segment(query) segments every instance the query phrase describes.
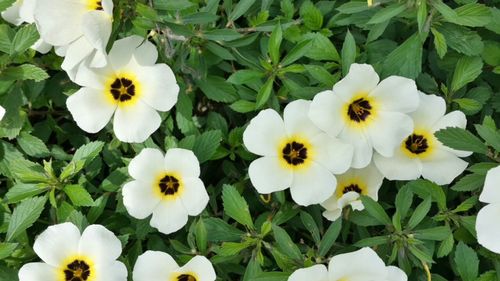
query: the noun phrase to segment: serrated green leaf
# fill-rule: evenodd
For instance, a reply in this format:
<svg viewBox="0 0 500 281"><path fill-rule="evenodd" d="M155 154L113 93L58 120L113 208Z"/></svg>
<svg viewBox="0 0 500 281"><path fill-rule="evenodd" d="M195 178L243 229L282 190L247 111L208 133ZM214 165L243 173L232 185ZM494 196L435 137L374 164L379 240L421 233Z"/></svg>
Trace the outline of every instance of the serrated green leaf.
<svg viewBox="0 0 500 281"><path fill-rule="evenodd" d="M238 100L230 105L229 107L233 110L240 113L245 113L250 112L255 110L256 106L257 105L253 102L248 101L244 100Z"/></svg>
<svg viewBox="0 0 500 281"><path fill-rule="evenodd" d="M480 75L482 70L483 64L481 57L463 57L458 60L453 76L451 84L451 89L453 92L457 91L469 83L473 81Z"/></svg>
<svg viewBox="0 0 500 281"><path fill-rule="evenodd" d="M213 130L211 131L207 131L196 137L192 150L197 157L201 164L211 159L218 147L219 147L222 140L222 132L219 130Z"/></svg>
<svg viewBox="0 0 500 281"><path fill-rule="evenodd" d="M499 131L487 126L479 124L475 125L476 130L481 137L485 140L487 144L494 148L497 152L500 152L500 133Z"/></svg>
<svg viewBox="0 0 500 281"><path fill-rule="evenodd" d="M45 202L47 201L47 197L34 197L22 201L15 209L11 217L9 225L7 230L6 241L11 241L32 225L40 216L44 208Z"/></svg>
<svg viewBox="0 0 500 281"><path fill-rule="evenodd" d="M398 15L407 9L406 3L397 3L390 5L381 9L376 13L372 16L368 22L368 24L376 24L384 22L389 20L394 17Z"/></svg>
<svg viewBox="0 0 500 281"><path fill-rule="evenodd" d="M25 51L29 48L39 39L39 35L35 24L28 24L30 25L25 25L20 28L15 35L12 42L10 51L10 55L14 55L19 54Z"/></svg>
<svg viewBox="0 0 500 281"><path fill-rule="evenodd" d="M440 142L449 147L454 149L466 151L470 151L482 154L487 154L488 150L486 145L477 137L468 131L457 127L449 127L435 132L435 136L437 137Z"/></svg>
<svg viewBox="0 0 500 281"><path fill-rule="evenodd" d="M399 46L391 52L383 62L383 70L382 72L383 76L398 75L412 79L416 79L421 72L422 58L422 51L423 53L422 44L419 34L415 33Z"/></svg>
<svg viewBox="0 0 500 281"><path fill-rule="evenodd" d="M198 80L196 83L207 97L212 100L219 102L224 102L228 103L236 101L238 97L235 90L233 86L220 77L216 76L209 75L206 79L202 80Z"/></svg>
<svg viewBox="0 0 500 281"><path fill-rule="evenodd" d="M479 260L476 253L473 249L466 245L461 241L457 245L455 252L454 261L457 266L456 268L460 275L463 281L473 281L477 278L478 274Z"/></svg>
<svg viewBox="0 0 500 281"><path fill-rule="evenodd" d="M65 186L63 190L70 199L74 206L92 206L94 205L94 201L91 196L85 188L80 185L73 184L75 185L69 185Z"/></svg>
<svg viewBox="0 0 500 281"><path fill-rule="evenodd" d="M311 40L307 39L302 41L294 46L287 54L283 59L281 62L281 64L283 67L291 64L297 60L301 58L308 52L308 48L311 43Z"/></svg>
<svg viewBox="0 0 500 281"><path fill-rule="evenodd" d="M447 49L446 38L438 31L434 28L431 28L431 31L434 36L434 45L438 54L440 58L443 58L446 54L447 53Z"/></svg>
<svg viewBox="0 0 500 281"><path fill-rule="evenodd" d="M475 174L471 174L463 177L451 187L452 190L460 192L464 192L476 190L483 186L485 179L485 175Z"/></svg>
<svg viewBox="0 0 500 281"><path fill-rule="evenodd" d="M42 69L37 66L30 64L24 64L22 65L9 67L1 72L0 73L0 81L21 80L28 80L41 81L50 78L46 71Z"/></svg>
<svg viewBox="0 0 500 281"><path fill-rule="evenodd" d="M22 132L17 139L19 145L27 155L35 157L45 157L51 154L44 142L38 138L27 133L23 132Z"/></svg>
<svg viewBox="0 0 500 281"><path fill-rule="evenodd" d="M255 229L253 223L250 213L247 202L246 201L233 186L229 185L224 185L223 187L222 196L224 211L227 215L235 220L251 229Z"/></svg>
<svg viewBox="0 0 500 281"><path fill-rule="evenodd" d="M8 203L16 203L29 197L35 196L48 190L48 187L42 186L38 184L32 184L18 183L11 187L5 195L8 201Z"/></svg>

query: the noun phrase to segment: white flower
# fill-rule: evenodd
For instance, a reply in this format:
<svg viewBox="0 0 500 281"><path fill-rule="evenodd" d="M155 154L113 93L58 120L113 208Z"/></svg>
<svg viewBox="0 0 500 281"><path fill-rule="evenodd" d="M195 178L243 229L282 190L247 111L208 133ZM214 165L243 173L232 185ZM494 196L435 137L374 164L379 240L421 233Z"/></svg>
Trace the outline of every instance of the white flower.
<svg viewBox="0 0 500 281"><path fill-rule="evenodd" d="M30 23L34 23L34 13L35 5L37 0L16 0L11 6L1 13L2 18L8 22L18 26L25 22ZM43 54L49 52L52 46L41 39L39 39L31 48Z"/></svg>
<svg viewBox="0 0 500 281"><path fill-rule="evenodd" d="M470 155L470 152L458 151L443 145L434 135L435 132L446 127L453 127L466 128L466 116L460 111L454 111L445 115L446 105L443 98L433 95L426 95L420 91L420 104L417 110L409 115L414 119L414 131L408 134L405 139L401 142L392 157L386 157L378 153L374 154L374 161L377 167L385 177L391 180L411 180L416 179L421 176L440 185L449 184L466 169L468 163L457 156L464 157Z"/></svg>
<svg viewBox="0 0 500 281"><path fill-rule="evenodd" d="M102 67L106 65L106 46L111 34L113 10L113 0L78 0L74 1L60 0L37 0L34 13L34 17L41 37L44 41L59 48L63 48L65 52L55 52L58 54L64 54L65 58L61 66L63 70L67 71L70 79L74 80L79 66L83 61L88 61L92 67Z"/></svg>
<svg viewBox="0 0 500 281"><path fill-rule="evenodd" d="M356 251L332 257L329 263L327 271L325 266L319 265L297 270L289 277L288 281L308 281L312 278L316 280L327 281L366 281L370 280L383 281L407 281L407 275L400 269L393 266L385 266L384 261L370 248L366 247Z"/></svg>
<svg viewBox="0 0 500 281"><path fill-rule="evenodd" d="M175 76L170 68L165 64L155 64L158 54L154 45L138 36L131 36L115 42L109 54L109 64L103 68L82 67L75 79L76 83L84 87L67 99L67 107L80 128L89 133L95 133L104 128L114 114L113 129L118 139L124 142L143 142L160 127L161 119L157 111L169 111L177 101L179 87L176 83Z"/></svg>
<svg viewBox="0 0 500 281"><path fill-rule="evenodd" d="M485 206L478 212L476 222L477 239L480 244L491 251L500 254L500 225L497 220L500 216L500 166L490 169L487 173L483 189L480 195L479 200L482 202L489 204Z"/></svg>
<svg viewBox="0 0 500 281"><path fill-rule="evenodd" d="M413 131L413 123L410 117L406 114L415 110L418 105L418 92L414 81L403 77L391 76L379 83L379 77L370 64L352 64L348 75L333 86L333 90L324 91L315 96L311 105L309 116L315 125L332 136L336 136L343 141L354 145L354 153L352 167L357 168L362 168L368 165L372 158L373 149L386 157L391 157L402 140Z"/></svg>
<svg viewBox="0 0 500 281"><path fill-rule="evenodd" d="M382 184L384 178L373 164L369 164L367 167L360 169L351 168L346 173L337 176L337 184L335 193L327 200L320 204L326 209L323 213L323 216L332 221L334 221L339 218L344 207L350 204L354 210L363 210L364 206L359 198L361 194L368 196L377 201L378 199L378 192Z"/></svg>
<svg viewBox="0 0 500 281"><path fill-rule="evenodd" d="M298 204L306 206L323 202L335 191L336 179L332 173L344 173L350 165L352 157L353 149L351 145L343 143L336 139L328 136L312 124L307 115L311 101L298 100L288 104L285 108L283 120L276 111L269 109L264 110L251 120L243 135L244 144L249 151L263 157L256 159L250 164L248 172L252 183L259 193L267 194L285 189L290 187L293 200Z"/></svg>
<svg viewBox="0 0 500 281"><path fill-rule="evenodd" d="M0 107L0 122L2 120L6 112L4 108L1 106Z"/></svg>
<svg viewBox="0 0 500 281"><path fill-rule="evenodd" d="M129 214L137 219L143 219L152 214L150 224L161 232L167 234L177 231L187 223L188 215L195 216L201 213L208 203L209 198L203 183L199 178L200 174L200 168L198 160L192 151L178 148L169 149L164 156L159 149L145 148L129 162L128 171L134 180L125 184L122 191L123 195L123 202Z"/></svg>
<svg viewBox="0 0 500 281"><path fill-rule="evenodd" d="M157 251L146 251L145 253L138 257L133 270L133 281L214 281L216 278L216 273L210 261L205 256L195 256L188 262L184 266L180 267L170 255L166 253Z"/></svg>
<svg viewBox="0 0 500 281"><path fill-rule="evenodd" d="M55 225L49 227L36 238L33 249L43 262L28 263L22 266L18 273L19 281L127 281L127 270L124 264L116 260L120 256L122 249L121 243L117 237L110 231L101 225L90 225L81 234L78 228L72 223L64 223Z"/></svg>

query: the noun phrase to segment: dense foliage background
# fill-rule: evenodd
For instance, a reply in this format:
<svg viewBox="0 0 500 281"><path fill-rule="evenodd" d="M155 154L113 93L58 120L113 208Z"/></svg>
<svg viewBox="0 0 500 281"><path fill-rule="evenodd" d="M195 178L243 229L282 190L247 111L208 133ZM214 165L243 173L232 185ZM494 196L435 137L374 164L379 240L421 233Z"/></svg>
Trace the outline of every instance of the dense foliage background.
<svg viewBox="0 0 500 281"><path fill-rule="evenodd" d="M478 201L486 171L500 162L500 135L494 123L500 125L500 1L442 0L375 1L371 7L366 1L218 0L115 0L113 31L109 46L117 39L133 34L147 37L159 47L159 61L171 66L181 87L179 100L173 111L162 113L163 123L159 130L143 144L123 144L114 137L111 126L94 135L85 133L77 127L65 105L66 98L78 89L60 69L62 59L54 54L41 55L28 48L39 38L34 25L12 26L0 20L0 103L8 112L0 124L0 198L0 280L17 280L17 271L23 263L38 260L31 247L36 236L51 224L70 221L82 228L93 223L102 224L119 236L124 248L121 260L131 269L138 255L147 249L167 251L182 263L195 253L209 257L216 269L219 280L285 280L294 269L327 261L332 255L371 245L387 263L397 265L407 272L412 280L444 280L500 280L500 257L479 246L475 238L474 217L483 204ZM280 111L287 102L297 99L310 99L321 90L328 89L344 75L352 62L371 63L382 78L395 74L415 79L420 90L445 97L449 110L461 109L468 117L468 131L458 129L441 131L438 136L441 141L454 148L474 151L467 172L449 186L439 186L424 180L384 183L377 202L364 197L365 211L345 213L342 219L333 223L323 218L321 206L300 207L292 203L288 191L260 197L248 179L246 168L254 157L242 146L242 133L249 120L261 109L270 107ZM202 164L202 177L210 196L209 207L198 217L192 218L182 230L170 235L161 234L149 226L149 220L135 220L128 215L122 203L121 186L128 181L127 164L144 147L170 148L177 147L192 149ZM14 0L0 0L0 11L11 5Z"/></svg>

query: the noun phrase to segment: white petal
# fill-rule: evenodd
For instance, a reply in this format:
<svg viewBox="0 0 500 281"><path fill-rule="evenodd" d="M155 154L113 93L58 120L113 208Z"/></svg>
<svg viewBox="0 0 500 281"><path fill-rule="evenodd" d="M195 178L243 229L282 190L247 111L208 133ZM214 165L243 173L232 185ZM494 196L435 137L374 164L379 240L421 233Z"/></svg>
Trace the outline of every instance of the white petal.
<svg viewBox="0 0 500 281"><path fill-rule="evenodd" d="M66 71L70 70L78 66L78 64L82 63L85 59L91 55L94 49L90 43L84 37L80 37L79 39L73 42L68 46L64 60L61 66L62 69ZM69 77L74 81L72 76Z"/></svg>
<svg viewBox="0 0 500 281"><path fill-rule="evenodd" d="M172 148L166 151L163 164L166 171L170 171L175 172L181 174L181 178L188 177L199 177L200 173L200 164L197 158L194 153L190 150L179 148Z"/></svg>
<svg viewBox="0 0 500 281"><path fill-rule="evenodd" d="M335 84L333 88L333 92L341 98L344 102L350 102L353 97L358 94L363 93L368 93L372 91L377 85L379 81L379 77L371 65L365 64L351 64L349 72L344 78Z"/></svg>
<svg viewBox="0 0 500 281"><path fill-rule="evenodd" d="M153 215L150 224L161 232L165 234L169 234L174 232L182 228L187 223L188 219L188 215L187 211L181 201L182 200L163 200L157 207L153 212Z"/></svg>
<svg viewBox="0 0 500 281"><path fill-rule="evenodd" d="M337 95L332 91L324 91L317 94L314 98L312 102L308 113L310 118L315 125L332 136L336 136L342 131L345 126L345 121L342 116L344 108L347 102L344 101Z"/></svg>
<svg viewBox="0 0 500 281"><path fill-rule="evenodd" d="M90 59L90 67L99 68L105 67L107 64L107 54L105 53L105 49L101 50L96 49L91 55L88 59L89 61Z"/></svg>
<svg viewBox="0 0 500 281"><path fill-rule="evenodd" d="M500 254L500 224L498 223L498 219L500 216L500 203L495 203L484 206L478 213L476 221L476 225L477 237L479 244L493 252Z"/></svg>
<svg viewBox="0 0 500 281"><path fill-rule="evenodd" d="M362 169L351 169L354 176L362 179L366 185L367 189L366 194L376 201L378 200L378 191L379 191L384 179L384 177L377 168L372 162L366 167Z"/></svg>
<svg viewBox="0 0 500 281"><path fill-rule="evenodd" d="M198 178L183 178L182 181L183 181L184 189L183 193L181 196L181 200L189 215L194 216L198 215L204 210L208 203L209 197L207 193L203 182Z"/></svg>
<svg viewBox="0 0 500 281"><path fill-rule="evenodd" d="M105 96L103 91L96 90L85 87L79 90L68 98L66 102L67 107L78 126L83 130L89 133L96 133L106 126L114 112L116 107Z"/></svg>
<svg viewBox="0 0 500 281"><path fill-rule="evenodd" d="M168 254L163 252L157 251L147 251L138 257L133 269L133 281L162 281L169 280L170 274L173 271L179 268L177 264L173 258Z"/></svg>
<svg viewBox="0 0 500 281"><path fill-rule="evenodd" d="M313 204L318 204L323 202L326 200L334 193L336 185L336 180L332 173L322 166L313 162L310 166L300 170L295 171L293 177L293 181L290 188L292 198L298 205L307 206Z"/></svg>
<svg viewBox="0 0 500 281"><path fill-rule="evenodd" d="M259 112L259 114L252 119L243 134L243 141L246 148L253 153L264 156L274 156L278 154L279 144L287 137L283 121L278 113L270 108Z"/></svg>
<svg viewBox="0 0 500 281"><path fill-rule="evenodd" d="M287 105L284 110L283 118L286 131L288 136L299 135L304 135L308 137L313 137L321 133L320 129L315 126L309 118L308 114L311 102L304 100L295 100Z"/></svg>
<svg viewBox="0 0 500 281"><path fill-rule="evenodd" d="M194 273L198 276L197 280L202 281L214 281L216 278L216 274L211 262L206 257L198 255L194 257L187 263L178 270L179 272L184 273Z"/></svg>
<svg viewBox="0 0 500 281"><path fill-rule="evenodd" d="M326 210L321 214L327 219L331 221L335 221L340 217L342 213L342 209L340 208L335 208L337 209Z"/></svg>
<svg viewBox="0 0 500 281"><path fill-rule="evenodd" d="M346 206L351 205L356 208L353 209L357 210L361 210L365 208L359 200L360 194L356 192L352 191L351 191L342 195L342 197L338 199L338 203L339 207L343 208ZM354 203L356 202L361 203L361 205Z"/></svg>
<svg viewBox="0 0 500 281"><path fill-rule="evenodd" d="M344 142L352 144L354 149L353 153L353 157L352 161L351 166L355 168L361 168L365 167L370 163L372 158L373 150L372 146L370 142L367 138L363 130L347 127L345 127L339 135L338 138Z"/></svg>
<svg viewBox="0 0 500 281"><path fill-rule="evenodd" d="M0 122L2 120L6 112L4 108L1 106L0 107Z"/></svg>
<svg viewBox="0 0 500 281"><path fill-rule="evenodd" d="M353 278L358 278L362 276L366 278L365 280L383 280L387 275L385 264L371 248L366 247L356 251L344 254L337 255L331 258L328 269L330 280L343 280L342 278L349 280L360 280ZM362 265L362 267L356 266L352 266L353 264Z"/></svg>
<svg viewBox="0 0 500 281"><path fill-rule="evenodd" d="M140 153L131 160L128 166L128 171L131 176L135 179L139 179L145 182L149 183L153 183L156 178L165 171L164 164L164 156L162 152L158 149L148 148L143 148Z"/></svg>
<svg viewBox="0 0 500 281"><path fill-rule="evenodd" d="M70 45L66 45L62 46L54 46L55 53L59 56L62 57L64 57L67 51L67 49L69 46Z"/></svg>
<svg viewBox="0 0 500 281"><path fill-rule="evenodd" d="M29 23L33 23L35 21L34 18L34 13L36 5L36 1L38 0L22 0L22 4L19 11L21 19L25 22Z"/></svg>
<svg viewBox="0 0 500 281"><path fill-rule="evenodd" d="M98 264L105 264L110 263L115 260L120 256L122 249L122 245L119 239L110 231L101 225L90 225L82 233L79 245L79 252L90 257L91 260Z"/></svg>
<svg viewBox="0 0 500 281"><path fill-rule="evenodd" d="M35 44L31 46L31 48L42 54L46 54L47 53L52 49L52 45L51 45L47 43L41 39L39 39Z"/></svg>
<svg viewBox="0 0 500 281"><path fill-rule="evenodd" d="M394 266L388 266L386 267L388 274L387 281L407 281L408 279L406 273L399 268Z"/></svg>
<svg viewBox="0 0 500 281"><path fill-rule="evenodd" d="M114 15L113 14L113 7L114 9L113 1L111 0L102 0L101 2L103 9L104 12L110 16Z"/></svg>
<svg viewBox="0 0 500 281"><path fill-rule="evenodd" d="M158 54L156 47L152 43L141 37L136 35L132 35L122 39L115 41L112 48L109 53L109 58L110 62L115 69L120 69L128 65L132 58L133 55L138 64L145 66L151 66L156 62Z"/></svg>
<svg viewBox="0 0 500 281"><path fill-rule="evenodd" d="M353 156L354 150L353 145L345 143L335 138L332 138L322 132L315 137L311 140L313 148L316 152L314 156L314 161L326 166L332 173L339 174L347 171L351 164Z"/></svg>
<svg viewBox="0 0 500 281"><path fill-rule="evenodd" d="M313 279L317 281L324 281L328 280L328 272L326 266L325 266L321 264L317 264L306 268L302 268L295 271L289 276L288 281L305 281Z"/></svg>
<svg viewBox="0 0 500 281"><path fill-rule="evenodd" d="M81 19L84 13L87 12L87 8L85 4L81 2L73 1L45 0L39 0L36 6L34 15L38 30L42 39L52 45L60 46L69 44L74 41L82 35L81 27Z"/></svg>
<svg viewBox="0 0 500 281"><path fill-rule="evenodd" d="M467 168L468 164L467 162L459 158L452 153L441 149L436 149L430 158L422 159L422 177L426 179L430 180L440 185L449 184Z"/></svg>
<svg viewBox="0 0 500 281"><path fill-rule="evenodd" d="M406 113L412 112L416 110L419 104L419 94L415 82L412 80L404 77L396 76L391 76L380 82L380 83L369 95L369 97L373 97L382 110Z"/></svg>
<svg viewBox="0 0 500 281"><path fill-rule="evenodd" d="M101 11L96 10L94 11L90 11L84 14L82 18L82 28L83 36L89 43L92 47L98 50L105 50L108 41L111 34L112 18L105 13Z"/></svg>
<svg viewBox="0 0 500 281"><path fill-rule="evenodd" d="M96 276L95 281L127 281L127 276L128 274L126 266L121 262L117 261L113 261L105 264L100 264L96 265Z"/></svg>
<svg viewBox="0 0 500 281"><path fill-rule="evenodd" d="M61 264L67 257L78 253L78 246L80 238L80 231L73 223L64 223L50 226L36 238L33 248L36 253L43 261L52 266L59 267Z"/></svg>
<svg viewBox="0 0 500 281"><path fill-rule="evenodd" d="M109 67L97 68L90 67L90 62L86 59L81 63L77 66L77 70L74 76L74 82L79 85L96 89L102 89L103 94L106 88L107 80L115 74L113 70ZM109 94L111 93L105 93L104 95Z"/></svg>
<svg viewBox="0 0 500 281"><path fill-rule="evenodd" d="M441 97L434 95L428 95L422 92L419 92L420 101L417 110L411 113L410 116L414 121L415 127L419 128L424 127L422 128L428 129L432 128L436 122L444 116L446 111L446 105L445 100Z"/></svg>
<svg viewBox="0 0 500 281"><path fill-rule="evenodd" d="M57 280L58 276L56 268L45 263L35 262L37 263L27 263L21 267L18 273L19 281L38 281Z"/></svg>
<svg viewBox="0 0 500 281"><path fill-rule="evenodd" d="M373 157L373 161L378 169L382 174L386 178L390 180L412 180L416 179L420 177L422 173L422 164L418 158L410 158L403 153L400 148L397 148L392 157L385 157L379 154L380 153L375 153Z"/></svg>
<svg viewBox="0 0 500 281"><path fill-rule="evenodd" d="M12 24L17 26L23 23L23 19L20 16L20 9L21 5L19 1L16 1L9 7L1 13L1 17L6 21Z"/></svg>
<svg viewBox="0 0 500 281"><path fill-rule="evenodd" d="M274 192L283 190L291 186L293 178L292 170L283 166L282 160L277 157L269 157L262 157L251 162L248 171L249 176L253 186L254 186L260 194L268 194Z"/></svg>
<svg viewBox="0 0 500 281"><path fill-rule="evenodd" d="M368 128L367 132L375 150L382 155L386 157L391 157L396 149L400 146L404 139L408 137L413 131L413 121L408 115L397 112L379 112L375 120L373 120L374 124Z"/></svg>
<svg viewBox="0 0 500 281"><path fill-rule="evenodd" d="M479 198L480 201L486 203L500 203L500 166L498 166L489 170L488 170L485 181L484 186Z"/></svg>
<svg viewBox="0 0 500 281"><path fill-rule="evenodd" d="M142 89L141 99L150 106L160 111L168 111L176 104L179 92L179 88L174 74L169 66L165 64L158 64L153 66L144 66L138 67L136 73Z"/></svg>
<svg viewBox="0 0 500 281"><path fill-rule="evenodd" d="M134 105L118 106L114 118L113 128L116 136L121 142L138 143L143 142L160 127L161 121L160 115L153 108L139 100Z"/></svg>
<svg viewBox="0 0 500 281"><path fill-rule="evenodd" d="M122 191L123 197L123 203L126 208L128 213L135 218L139 219L143 219L147 217L152 214L154 209L155 209L162 198L154 193L152 184L138 180L137 180L126 183L123 187Z"/></svg>

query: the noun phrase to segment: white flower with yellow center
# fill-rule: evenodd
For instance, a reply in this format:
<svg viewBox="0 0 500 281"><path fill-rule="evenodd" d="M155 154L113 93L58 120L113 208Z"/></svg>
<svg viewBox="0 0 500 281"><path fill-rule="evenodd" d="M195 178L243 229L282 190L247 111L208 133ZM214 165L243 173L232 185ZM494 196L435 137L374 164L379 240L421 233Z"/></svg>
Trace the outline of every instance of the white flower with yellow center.
<svg viewBox="0 0 500 281"><path fill-rule="evenodd" d="M34 23L34 11L37 0L16 0L11 6L1 13L2 18L8 22L18 26L25 22L30 23ZM52 46L41 39L39 39L31 48L39 52L44 54L50 51Z"/></svg>
<svg viewBox="0 0 500 281"><path fill-rule="evenodd" d="M55 225L49 227L36 238L33 249L43 262L28 263L22 266L18 273L19 281L127 281L127 270L124 264L116 260L121 255L122 247L120 240L110 231L101 225L90 225L81 234L78 228L72 223L64 223Z"/></svg>
<svg viewBox="0 0 500 281"><path fill-rule="evenodd" d="M138 257L133 270L133 281L214 281L216 278L216 273L210 261L205 256L195 256L188 262L184 266L180 267L170 255L166 253L157 251L146 251L145 253Z"/></svg>
<svg viewBox="0 0 500 281"><path fill-rule="evenodd" d="M106 65L106 46L111 34L113 14L113 0L36 0L36 5L34 11L34 18L41 37L44 41L56 47L56 54L66 57L60 67L67 72L70 79L74 80L79 67L83 61L87 61L93 67L102 67Z"/></svg>
<svg viewBox="0 0 500 281"><path fill-rule="evenodd" d="M74 81L83 87L67 99L67 107L80 128L89 133L95 133L104 128L114 114L113 123L114 132L118 139L124 142L143 142L154 132L159 128L161 121L158 111L169 111L177 101L179 87L176 82L175 76L167 64L155 64L158 54L154 45L138 36L131 36L115 42L109 54L109 64L103 68L81 68Z"/></svg>
<svg viewBox="0 0 500 281"><path fill-rule="evenodd" d="M500 166L497 167L490 169L487 173L483 189L480 195L479 200L484 203L489 204L485 206L477 213L476 226L477 237L479 244L493 252L500 254L500 226L497 219L500 217Z"/></svg>
<svg viewBox="0 0 500 281"><path fill-rule="evenodd" d="M167 234L177 231L187 223L188 216L195 216L201 213L208 203L209 198L204 185L200 178L200 168L198 160L192 151L178 148L169 149L164 156L159 149L145 148L129 162L128 171L134 180L125 184L122 190L123 196L123 202L129 214L138 219L143 219L152 214L150 224L161 232Z"/></svg>
<svg viewBox="0 0 500 281"><path fill-rule="evenodd" d="M352 168L343 174L337 176L337 184L335 192L330 198L321 204L326 209L323 213L324 217L332 221L337 220L340 216L344 207L351 205L354 210L363 210L364 207L360 199L359 200L360 195L365 195L370 197L376 201L378 200L378 192L383 182L384 178L373 164L369 164L366 168L358 169Z"/></svg>
<svg viewBox="0 0 500 281"><path fill-rule="evenodd" d="M354 145L354 153L352 167L357 168L366 167L372 159L373 149L386 157L391 157L402 140L413 131L413 122L407 114L415 110L418 105L418 92L414 81L403 77L395 76L390 76L379 83L379 77L372 66L364 64L352 64L348 75L333 86L333 90L324 91L317 94L312 101L309 116L315 125L332 136L336 136L341 140Z"/></svg>
<svg viewBox="0 0 500 281"><path fill-rule="evenodd" d="M445 115L446 107L444 99L435 95L426 95L420 91L420 104L417 110L409 115L414 119L414 131L406 136L399 146L392 157L386 157L378 153L374 154L374 162L383 175L390 180L411 180L416 179L421 176L440 185L449 184L466 169L468 163L460 158L470 155L471 152L460 151L454 150L444 145L434 136L434 132L447 127L453 127L466 128L466 116L460 111L454 111Z"/></svg>
<svg viewBox="0 0 500 281"><path fill-rule="evenodd" d="M345 172L350 166L353 150L352 146L330 137L316 127L307 116L311 101L297 100L285 106L283 120L276 111L269 109L264 110L251 120L243 135L244 144L249 151L263 157L257 159L250 164L248 172L252 183L259 193L266 194L286 189L290 187L293 200L298 204L306 206L312 204L320 203L327 199L334 191L336 180L332 172L337 174Z"/></svg>
<svg viewBox="0 0 500 281"><path fill-rule="evenodd" d="M398 281L408 281L407 275L399 268L392 266L386 266L381 258L370 248L366 247L354 252L336 255L331 258L327 269L325 265L317 265L310 267L297 270L289 277L288 281L309 281L312 277L316 280L325 281ZM361 265L359 266L352 266L354 265Z"/></svg>

